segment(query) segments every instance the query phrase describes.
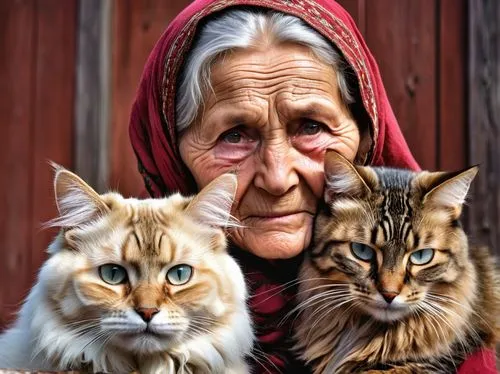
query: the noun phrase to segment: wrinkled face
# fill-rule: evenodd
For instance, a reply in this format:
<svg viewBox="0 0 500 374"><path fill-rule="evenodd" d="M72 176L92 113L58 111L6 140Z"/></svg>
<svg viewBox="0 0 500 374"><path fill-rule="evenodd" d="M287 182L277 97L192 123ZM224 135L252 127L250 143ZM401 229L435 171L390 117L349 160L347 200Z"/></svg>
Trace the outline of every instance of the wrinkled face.
<svg viewBox="0 0 500 374"><path fill-rule="evenodd" d="M66 231L64 237L66 249L56 254L49 263L49 273L54 274L49 288L55 305L66 325L89 336L89 340L100 349L109 344L129 352L151 353L162 351L200 335L209 334L216 328L224 325L236 301L245 297L243 278L238 268L226 252L226 240L222 229L208 228L187 218L184 212L187 202L178 196L174 198L119 204L115 203L110 213L95 223Z"/></svg>
<svg viewBox="0 0 500 374"><path fill-rule="evenodd" d="M340 97L333 68L322 63L305 47L294 45L280 45L264 50L248 50L236 51L217 62L212 71L212 86L198 119L180 138L180 151L184 162L190 170L200 189L221 173L231 170L238 170L238 189L232 214L245 226L231 231L232 239L238 246L264 258L290 258L301 252L310 242L313 217L323 190L323 167L325 151L330 148L336 150L352 161L358 151L359 133L357 126Z"/></svg>
<svg viewBox="0 0 500 374"><path fill-rule="evenodd" d="M470 268L467 258L467 239L458 222L461 208L453 194L462 189L467 190L470 180L446 182L429 193L430 187L444 180L442 173L426 173L416 174L406 171L396 171L368 168L358 168L359 174L355 176L340 172L333 182L337 190L349 189L349 193L331 193L329 206L316 222L314 249L311 254L311 266L317 272L309 277L321 277L337 285L329 296L334 298L334 304L343 303L383 321L392 321L400 319L411 313L426 313L437 316L463 302L465 290L473 288L463 276ZM357 187L348 187L353 180Z"/></svg>

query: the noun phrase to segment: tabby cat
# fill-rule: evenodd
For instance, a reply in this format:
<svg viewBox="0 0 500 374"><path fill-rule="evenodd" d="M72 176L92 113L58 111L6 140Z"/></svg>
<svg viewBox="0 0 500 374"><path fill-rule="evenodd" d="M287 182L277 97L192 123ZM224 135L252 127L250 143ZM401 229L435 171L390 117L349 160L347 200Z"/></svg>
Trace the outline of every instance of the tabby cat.
<svg viewBox="0 0 500 374"><path fill-rule="evenodd" d="M226 250L224 227L232 223L230 211L236 188L236 175L225 174L216 179L193 198L185 198L178 194L162 199L126 199L116 193L98 194L76 175L58 166L55 177L55 194L60 216L49 224L63 228L49 248L49 257L41 269L37 282L31 291L14 326L0 337L0 368L59 370L72 369L97 372L185 373L248 373L244 355L251 353L253 335L246 303L246 288L241 270Z"/></svg>
<svg viewBox="0 0 500 374"><path fill-rule="evenodd" d="M467 355L481 347L493 348L500 331L500 282L494 259L485 248L469 248L467 239L459 220L468 189L477 172L477 167L458 172L414 172L398 169L355 166L336 152L331 151L326 154L325 169L326 181L324 206L316 218L313 242L300 271L298 315L295 334L297 351L310 365L314 373L454 373Z"/></svg>

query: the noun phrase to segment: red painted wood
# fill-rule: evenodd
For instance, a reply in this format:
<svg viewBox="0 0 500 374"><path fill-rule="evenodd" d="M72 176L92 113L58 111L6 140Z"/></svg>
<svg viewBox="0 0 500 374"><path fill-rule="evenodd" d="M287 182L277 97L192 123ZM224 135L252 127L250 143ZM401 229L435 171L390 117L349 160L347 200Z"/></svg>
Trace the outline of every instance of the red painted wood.
<svg viewBox="0 0 500 374"><path fill-rule="evenodd" d="M436 165L436 130L437 126L436 93L436 0L421 1L417 0L378 0L366 2L366 40L379 65L385 86L394 111L405 136L417 160L423 168L435 169Z"/></svg>
<svg viewBox="0 0 500 374"><path fill-rule="evenodd" d="M40 224L56 216L53 189L53 173L47 161L51 160L71 169L73 168L73 140L76 44L77 10L78 0L38 0L36 73L34 85L35 91L33 126L33 154L32 158L33 172L33 184L32 197L33 201L31 238L32 264L32 270L38 269L41 263L45 258L45 249L55 234L55 230L40 230Z"/></svg>
<svg viewBox="0 0 500 374"><path fill-rule="evenodd" d="M128 129L129 114L139 80L146 60L155 43L170 21L174 17L191 1L187 0L151 0L149 1L120 1L114 3L113 27L112 88L112 126L111 149L110 186L117 189L125 195L138 195L145 190L142 179L138 172L136 158L130 145Z"/></svg>
<svg viewBox="0 0 500 374"><path fill-rule="evenodd" d="M366 0L338 0L339 4L346 9L353 18L362 34L365 35L366 27Z"/></svg>
<svg viewBox="0 0 500 374"><path fill-rule="evenodd" d="M0 175L2 175L0 209L1 250L0 255L0 328L4 327L12 318L32 285L39 267L45 256L46 247L55 232L41 232L39 223L53 217L55 213L52 188L52 175L46 160L51 159L71 167L72 153L73 104L75 57L76 0L69 0L62 3L57 0L39 0L35 1L14 1L0 2L0 34L5 42L0 44L0 79L2 86L0 93L0 120L2 124L2 136L0 142Z"/></svg>
<svg viewBox="0 0 500 374"><path fill-rule="evenodd" d="M34 99L33 85L34 67L33 63L36 49L35 31L36 27L36 4L31 1L16 2L12 1L0 1L0 34L3 41L0 45L0 80L2 88L0 92L0 122L2 126L2 135L0 139L0 174L2 178L0 185L0 262L0 329L11 319L28 287L31 264L30 250L31 240L29 236L31 225L32 160L32 134L31 127L33 112L32 108Z"/></svg>
<svg viewBox="0 0 500 374"><path fill-rule="evenodd" d="M438 102L439 123L438 160L438 168L445 170L457 170L466 167L466 119L467 115L466 100L466 63L467 59L466 28L466 0L440 0L439 5L439 64L438 89L439 93Z"/></svg>

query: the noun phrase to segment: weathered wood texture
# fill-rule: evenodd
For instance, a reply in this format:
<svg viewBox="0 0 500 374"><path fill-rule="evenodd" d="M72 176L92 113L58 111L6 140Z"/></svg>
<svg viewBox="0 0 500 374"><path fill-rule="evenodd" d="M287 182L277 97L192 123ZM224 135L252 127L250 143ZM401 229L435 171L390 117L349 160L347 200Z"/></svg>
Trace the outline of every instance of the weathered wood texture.
<svg viewBox="0 0 500 374"><path fill-rule="evenodd" d="M2 234L0 238L0 329L10 319L31 286L38 268L45 257L45 249L54 232L40 230L40 223L54 217L56 213L52 195L52 173L47 163L49 159L67 166L72 167L73 130L73 111L76 2L71 0L61 2L57 0L40 0L36 1L0 1L0 80L2 87L0 91L0 122L2 126L2 135L0 139L0 173L3 177L0 189L0 230Z"/></svg>
<svg viewBox="0 0 500 374"><path fill-rule="evenodd" d="M465 167L465 87L464 83L466 54L465 23L465 0L403 0L399 1L383 0L372 1L360 0L340 0L339 2L350 12L364 36L379 65L383 80L393 109L410 147L421 166L426 169L455 169Z"/></svg>
<svg viewBox="0 0 500 374"><path fill-rule="evenodd" d="M108 188L109 160L109 126L111 90L110 81L111 49L110 38L112 0L86 0L79 1L77 35L77 50L76 65L77 75L75 105L76 118L75 157L75 171L99 192L103 192Z"/></svg>
<svg viewBox="0 0 500 374"><path fill-rule="evenodd" d="M147 58L157 40L169 23L190 1L186 0L154 0L142 1L122 0L114 2L112 37L113 42L112 57L112 106L113 110L111 124L112 137L111 142L110 185L116 187L126 195L136 195L144 193L145 189L141 178L137 171L137 161L130 144L128 131L129 115L139 81Z"/></svg>
<svg viewBox="0 0 500 374"><path fill-rule="evenodd" d="M474 238L478 243L487 244L500 254L500 105L500 3L496 0L470 0L468 9L469 23L469 72L468 117L469 159L471 164L480 164L480 172L472 190L472 201L469 211L469 226Z"/></svg>

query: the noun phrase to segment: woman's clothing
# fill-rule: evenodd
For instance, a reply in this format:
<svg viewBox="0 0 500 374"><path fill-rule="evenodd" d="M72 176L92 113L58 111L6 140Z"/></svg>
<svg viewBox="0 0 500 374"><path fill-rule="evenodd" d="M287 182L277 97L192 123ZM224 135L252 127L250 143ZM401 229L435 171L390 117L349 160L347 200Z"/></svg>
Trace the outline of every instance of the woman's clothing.
<svg viewBox="0 0 500 374"><path fill-rule="evenodd" d="M338 47L355 72L364 110L367 115L367 130L370 135L366 150L365 164L401 167L417 170L418 166L410 152L395 118L386 94L377 65L351 17L339 4L332 0L195 0L172 21L153 49L146 64L131 114L130 127L131 142L138 159L140 171L144 178L146 186L151 195L157 197L176 191L191 193L196 191L195 184L189 172L183 164L179 153L175 122L175 100L177 76L194 37L198 25L210 15L233 6L254 6L272 9L291 14L301 18ZM279 323L292 308L294 287L286 288L286 282L294 279L295 274L292 268L296 265L296 259L271 263L234 249L235 255L244 269L252 292L250 303L258 328L258 343L266 358L257 353L262 362L271 360L272 364L266 365L270 371L257 367L255 372L304 373L304 369L294 362L288 345L286 321ZM490 359L494 353L485 350L477 357L472 357L463 365L483 368L484 358ZM282 292L263 292L277 287L283 288ZM485 368L481 373L495 373Z"/></svg>

